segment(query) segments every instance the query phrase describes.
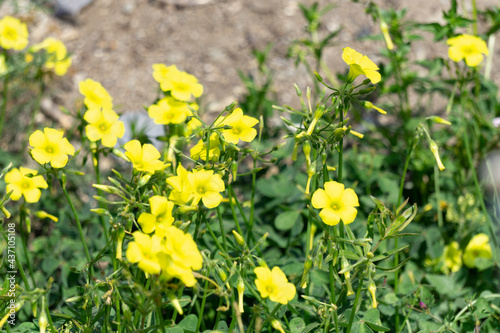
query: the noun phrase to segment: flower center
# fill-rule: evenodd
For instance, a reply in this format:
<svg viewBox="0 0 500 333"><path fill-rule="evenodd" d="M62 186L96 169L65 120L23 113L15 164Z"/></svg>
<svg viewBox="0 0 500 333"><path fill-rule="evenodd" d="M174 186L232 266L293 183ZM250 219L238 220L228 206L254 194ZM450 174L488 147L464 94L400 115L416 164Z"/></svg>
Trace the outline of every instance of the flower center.
<svg viewBox="0 0 500 333"><path fill-rule="evenodd" d="M199 188L198 191L199 194L204 194L205 193L205 189L203 188Z"/></svg>
<svg viewBox="0 0 500 333"><path fill-rule="evenodd" d="M104 123L101 123L98 127L101 132L107 132L109 127L108 124Z"/></svg>
<svg viewBox="0 0 500 333"><path fill-rule="evenodd" d="M17 37L18 35L16 30L11 28L7 28L5 31L5 35L8 39L13 40L17 39Z"/></svg>
<svg viewBox="0 0 500 333"><path fill-rule="evenodd" d="M242 132L237 128L233 128L233 133L236 135L238 135Z"/></svg>
<svg viewBox="0 0 500 333"><path fill-rule="evenodd" d="M31 187L29 182L25 181L20 184L21 186L21 188L25 189L29 189Z"/></svg>
<svg viewBox="0 0 500 333"><path fill-rule="evenodd" d="M274 289L272 286L268 286L267 285L266 290L269 294L272 294Z"/></svg>

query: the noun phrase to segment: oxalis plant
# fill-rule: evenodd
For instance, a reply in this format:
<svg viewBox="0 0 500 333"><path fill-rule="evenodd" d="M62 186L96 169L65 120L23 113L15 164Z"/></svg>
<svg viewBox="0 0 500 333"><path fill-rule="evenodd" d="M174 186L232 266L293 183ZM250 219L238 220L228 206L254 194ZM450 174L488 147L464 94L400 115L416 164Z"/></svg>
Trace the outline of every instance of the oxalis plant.
<svg viewBox="0 0 500 333"><path fill-rule="evenodd" d="M124 140L128 130L116 112L112 97L100 83L89 78L78 84L84 105L74 113L75 133L48 126L28 131L27 143L31 166L7 166L0 174L6 185L0 208L4 216L0 230L7 246L6 265L15 278L6 278L1 288L0 328L8 332L288 332L480 332L483 328L493 332L499 317L498 294L491 292L497 263L497 243L493 218L489 216L474 167L481 143L490 137L478 125L486 121L481 115L480 93L485 89L479 66L491 52L482 37L455 33L450 24L446 27L450 80L446 80L448 103L445 114L420 117L410 126L412 108L407 95L411 86L405 57L409 52L400 25L403 14L383 11L369 2L367 9L378 20L390 63L397 67L396 83L406 83L392 92L398 97L393 108L380 107L373 99L389 78L370 58L349 47L336 50L345 63L346 75L335 78L326 68L322 52L338 32L319 38L320 19L329 9L302 6L313 42L298 43L314 55L315 66L308 66L305 55L299 58L315 81L313 92L295 87L300 107L274 106L281 114L287 133L281 140L265 139L264 113L259 119L235 101L205 122L199 102L204 90L197 78L173 65L153 64L153 79L157 84L157 98L143 109L153 121L164 128L164 136L153 138L163 144L155 147L146 135ZM69 66L65 48L50 40L21 55L14 53L27 47L27 33L21 22L11 19L0 22L7 29L11 44L2 44L7 68L15 61L38 66L38 74L65 72ZM398 179L390 196L379 195L352 164L369 154L374 161L369 173L388 172L376 163L377 157L402 148L400 174L391 175ZM402 140L382 151L363 137L376 126L361 127L354 118L361 111L381 118L395 116L404 120ZM452 164L454 158L468 162L474 196L461 196L460 212L444 216L450 181L445 172L450 169L459 185L468 177ZM405 199L409 181L415 182L416 167L430 163L434 186L424 192L428 202L416 195ZM442 139L444 131L464 133L457 148ZM437 209L436 227L423 228L428 213ZM463 25L469 22L457 16L455 2L447 17ZM8 96L12 69L4 77L4 96ZM423 242L429 243L424 262L417 259ZM423 86L436 78L421 79ZM463 151L457 157L450 155L453 150ZM424 141L428 157L419 147ZM417 212L417 201L426 204ZM14 213L12 201L20 201ZM325 78L314 70L325 72Z"/></svg>

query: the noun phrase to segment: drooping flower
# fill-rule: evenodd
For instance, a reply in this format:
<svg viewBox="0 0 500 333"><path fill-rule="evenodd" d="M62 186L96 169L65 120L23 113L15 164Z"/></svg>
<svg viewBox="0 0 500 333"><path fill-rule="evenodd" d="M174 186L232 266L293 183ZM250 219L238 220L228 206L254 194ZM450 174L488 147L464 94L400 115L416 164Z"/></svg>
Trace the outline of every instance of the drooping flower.
<svg viewBox="0 0 500 333"><path fill-rule="evenodd" d="M44 132L37 130L30 136L29 141L30 145L34 148L31 151L32 156L39 164L51 163L52 167L57 168L63 168L67 163L68 159L68 155L74 155L75 149L69 142L67 138L63 138L63 131L50 128L44 128Z"/></svg>
<svg viewBox="0 0 500 333"><path fill-rule="evenodd" d="M283 304L286 304L294 298L296 293L295 286L287 280L286 275L282 272L280 268L276 266L271 270L267 267L258 267L253 270L257 277L255 281L256 288L260 293L262 298L266 298L269 297L271 301Z"/></svg>
<svg viewBox="0 0 500 333"><path fill-rule="evenodd" d="M191 287L197 282L192 271L201 269L202 267L203 260L197 246L192 237L189 233L185 233L181 230L173 226L164 229L164 232L161 237L163 238L163 249L158 256L159 257L162 271L161 278L168 281L174 278L180 279L186 286Z"/></svg>
<svg viewBox="0 0 500 333"><path fill-rule="evenodd" d="M218 206L222 200L222 195L219 193L225 190L225 185L221 178L218 174L214 174L213 170L196 170L187 175L191 190L192 205L197 205L201 200L206 208L214 208Z"/></svg>
<svg viewBox="0 0 500 333"><path fill-rule="evenodd" d="M320 188L315 191L312 197L312 204L314 208L321 209L320 216L323 222L329 225L337 225L341 219L345 225L353 222L357 214L357 210L355 207L359 206L358 198L353 189L345 189L343 184L333 181L329 181L324 184L325 190Z"/></svg>
<svg viewBox="0 0 500 333"><path fill-rule="evenodd" d="M458 242L454 241L444 247L443 254L443 260L444 262L443 269L446 274L450 272L454 273L455 272L459 271L462 266L462 250L460 250Z"/></svg>
<svg viewBox="0 0 500 333"><path fill-rule="evenodd" d="M186 101L190 100L192 95L197 98L201 96L203 92L203 86L197 81L196 77L183 71L178 71L172 70L167 73L166 77L160 84L161 89L164 91L170 91L171 95L176 99L180 101Z"/></svg>
<svg viewBox="0 0 500 333"><path fill-rule="evenodd" d="M103 108L104 109L112 109L112 98L104 87L98 82L91 79L87 79L79 83L79 92L85 96L84 103L87 107L89 109Z"/></svg>
<svg viewBox="0 0 500 333"><path fill-rule="evenodd" d="M170 201L165 197L159 196L153 196L149 199L150 209L151 213L142 212L137 221L141 226L144 233L150 233L154 232L157 227L161 225L164 229L169 226L174 222L174 217L172 216L172 212L174 205L174 203Z"/></svg>
<svg viewBox="0 0 500 333"><path fill-rule="evenodd" d="M465 249L463 257L463 262L467 267L472 268L476 267L475 262L475 258L479 258L492 259L492 252L491 247L489 243L489 238L487 234L482 233L474 236L469 242Z"/></svg>
<svg viewBox="0 0 500 333"><path fill-rule="evenodd" d="M90 109L85 113L84 118L89 124L85 128L88 139L93 142L100 140L103 146L108 147L113 147L116 145L117 139L123 137L125 130L123 122L118 120L119 116L111 109L103 109L97 108L95 109Z"/></svg>
<svg viewBox="0 0 500 333"><path fill-rule="evenodd" d="M130 242L127 249L126 254L127 259L132 263L138 263L138 267L146 273L149 274L158 274L161 270L159 259L157 255L162 249L161 238L155 235L150 236L138 231L133 232L134 241Z"/></svg>
<svg viewBox="0 0 500 333"><path fill-rule="evenodd" d="M192 113L188 107L188 105L186 102L178 101L171 97L167 96L148 108L148 112L149 116L153 119L156 124L180 124L184 122L188 116L192 115ZM194 105L190 106L193 107Z"/></svg>
<svg viewBox="0 0 500 333"><path fill-rule="evenodd" d="M164 167L164 163L159 160L161 156L159 152L153 145L149 144L144 144L142 147L138 140L133 140L128 142L124 146L125 150L126 150L125 154L132 164L134 169L150 173L160 170Z"/></svg>
<svg viewBox="0 0 500 333"><path fill-rule="evenodd" d="M211 134L209 141L209 152L208 156L210 161L217 161L220 155L220 140L218 135L215 132ZM191 158L196 160L200 159L206 161L207 155L207 143L202 140L199 140L196 145L193 146L190 150L190 154Z"/></svg>
<svg viewBox="0 0 500 333"><path fill-rule="evenodd" d="M4 16L0 21L0 46L5 49L9 49L20 50L24 49L28 44L28 30L26 24L22 22L18 19L10 16Z"/></svg>
<svg viewBox="0 0 500 333"><path fill-rule="evenodd" d="M167 184L173 187L173 189L170 193L168 198L176 204L180 206L188 204L192 191L189 183L187 170L179 163L176 172L177 176L172 176L166 179Z"/></svg>
<svg viewBox="0 0 500 333"><path fill-rule="evenodd" d="M476 36L465 34L448 39L447 43L449 46L448 55L451 60L455 62L459 62L464 58L467 66L472 67L476 67L482 62L483 58L483 54L487 56L489 52L486 43L480 38Z"/></svg>
<svg viewBox="0 0 500 333"><path fill-rule="evenodd" d="M46 189L48 185L44 178L40 175L36 176L37 172L38 171L23 167L18 168L20 169L14 168L5 175L5 180L7 184L6 191L7 192L13 191L10 198L15 201L19 200L23 195L27 203L34 203L39 201L41 194L40 188ZM27 177L28 174L32 174L34 177Z"/></svg>
<svg viewBox="0 0 500 333"><path fill-rule="evenodd" d="M342 57L343 61L350 66L350 70L347 78L348 82L352 82L360 75L364 75L374 84L378 83L381 79L381 76L378 72L379 68L367 56L360 53L349 47L344 47Z"/></svg>
<svg viewBox="0 0 500 333"><path fill-rule="evenodd" d="M56 75L61 76L65 75L68 69L71 65L72 61L71 57L67 53L67 49L63 42L53 37L47 38L41 43L34 45L31 49L32 51L37 52L43 49L47 51L47 59L44 65L46 69L54 71Z"/></svg>
<svg viewBox="0 0 500 333"><path fill-rule="evenodd" d="M221 122L217 125L219 126L228 125L232 127L232 129L222 130L222 135L226 141L234 144L238 144L239 140L247 142L251 142L257 135L257 131L252 127L259 123L258 119L248 116L244 116L241 108L238 108L233 111L233 113L227 117Z"/></svg>

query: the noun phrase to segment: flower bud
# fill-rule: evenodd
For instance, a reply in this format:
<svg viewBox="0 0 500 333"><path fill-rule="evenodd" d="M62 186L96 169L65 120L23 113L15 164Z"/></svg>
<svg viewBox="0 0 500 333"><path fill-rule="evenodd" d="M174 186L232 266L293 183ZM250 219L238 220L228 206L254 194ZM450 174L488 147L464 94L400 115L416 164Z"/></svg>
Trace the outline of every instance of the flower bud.
<svg viewBox="0 0 500 333"><path fill-rule="evenodd" d="M376 298L376 291L377 289L375 284L373 280L370 280L368 286L368 290L371 295L372 301L372 307L376 309L378 304Z"/></svg>
<svg viewBox="0 0 500 333"><path fill-rule="evenodd" d="M217 267L217 272L223 283L224 282L227 280L227 276L226 271L219 267Z"/></svg>
<svg viewBox="0 0 500 333"><path fill-rule="evenodd" d="M236 181L237 178L238 164L236 161L232 161L231 165L231 169L233 178L233 181Z"/></svg>
<svg viewBox="0 0 500 333"><path fill-rule="evenodd" d="M257 258L257 262L259 266L264 267L268 267L267 264L264 259L260 258Z"/></svg>
<svg viewBox="0 0 500 333"><path fill-rule="evenodd" d="M303 144L303 151L306 159L307 167L309 167L311 163L310 153L311 151L311 146L309 141L307 139Z"/></svg>
<svg viewBox="0 0 500 333"><path fill-rule="evenodd" d="M142 176L138 182L138 183L137 187L139 188L145 186L149 181L151 177L151 174L147 174L143 176Z"/></svg>
<svg viewBox="0 0 500 333"><path fill-rule="evenodd" d="M425 118L428 119L435 123L440 124L447 125L451 125L451 122L442 118L438 116L432 116Z"/></svg>
<svg viewBox="0 0 500 333"><path fill-rule="evenodd" d="M29 216L26 216L25 219L26 227L26 231L29 233L31 233L31 220Z"/></svg>
<svg viewBox="0 0 500 333"><path fill-rule="evenodd" d="M349 270L345 272L344 275L346 282L347 292L347 296L353 295L354 293L351 282L350 277L350 270ZM350 265L347 259L343 256L341 260L341 264L342 270L344 270L348 267L350 266Z"/></svg>
<svg viewBox="0 0 500 333"><path fill-rule="evenodd" d="M271 322L272 327L281 333L285 333L285 332L282 327L280 322L276 319L273 319Z"/></svg>
<svg viewBox="0 0 500 333"><path fill-rule="evenodd" d="M367 101L363 101L361 104L364 108L369 109L374 109L378 111L380 113L384 115L388 113L384 110L380 108L379 108L371 103L372 102Z"/></svg>
<svg viewBox="0 0 500 333"><path fill-rule="evenodd" d="M35 214L35 216L41 219L45 219L46 218L50 219L55 222L58 222L58 218L53 215L46 213L48 212L42 211L37 211Z"/></svg>
<svg viewBox="0 0 500 333"><path fill-rule="evenodd" d="M118 189L114 187L107 185L95 184L91 185L95 188L96 188L107 193L113 194L117 194L120 193Z"/></svg>
<svg viewBox="0 0 500 333"><path fill-rule="evenodd" d="M183 311L179 301L177 297L172 293L171 292L168 296L171 303L177 312L181 315L183 315Z"/></svg>
<svg viewBox="0 0 500 333"><path fill-rule="evenodd" d="M7 219L11 217L11 213L1 204L0 205L0 209L4 215Z"/></svg>
<svg viewBox="0 0 500 333"><path fill-rule="evenodd" d="M243 296L244 296L245 286L243 279L242 279L240 275L238 278L237 285L238 297L238 301L239 309L240 313L244 313Z"/></svg>
<svg viewBox="0 0 500 333"><path fill-rule="evenodd" d="M48 320L47 315L44 308L43 308L39 318L39 322L40 333L45 333L48 324Z"/></svg>
<svg viewBox="0 0 500 333"><path fill-rule="evenodd" d="M122 260L122 254L123 250L122 249L123 241L125 234L125 230L123 226L120 226L116 232L116 259L121 260Z"/></svg>
<svg viewBox="0 0 500 333"><path fill-rule="evenodd" d="M381 21L380 24L380 28L382 32L386 45L389 50L393 50L394 49L394 45L390 36L388 26L386 22L385 21Z"/></svg>
<svg viewBox="0 0 500 333"><path fill-rule="evenodd" d="M315 161L310 165L308 167L307 171L308 177L305 192L305 194L309 194L310 190L310 184L312 177L316 172L316 161Z"/></svg>
<svg viewBox="0 0 500 333"><path fill-rule="evenodd" d="M445 167L442 162L439 155L438 148L437 144L432 140L431 139L429 146L430 144L430 149L434 156L436 160L439 170L442 171L446 168Z"/></svg>
<svg viewBox="0 0 500 333"><path fill-rule="evenodd" d="M246 245L244 238L238 233L234 230L232 232L234 236L236 241L241 247L245 247L245 243Z"/></svg>

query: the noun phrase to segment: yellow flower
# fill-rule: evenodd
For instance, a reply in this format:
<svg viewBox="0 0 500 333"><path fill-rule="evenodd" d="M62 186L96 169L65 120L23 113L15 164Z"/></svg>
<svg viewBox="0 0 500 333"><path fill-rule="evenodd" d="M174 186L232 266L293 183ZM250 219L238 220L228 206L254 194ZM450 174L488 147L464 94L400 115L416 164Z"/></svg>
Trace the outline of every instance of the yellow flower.
<svg viewBox="0 0 500 333"><path fill-rule="evenodd" d="M66 74L68 69L71 65L72 59L67 53L67 49L63 42L54 38L50 37L45 39L42 43L35 45L31 48L35 53L42 49L45 49L47 53L47 59L44 66L50 70L54 70L57 76L62 76Z"/></svg>
<svg viewBox="0 0 500 333"><path fill-rule="evenodd" d="M160 273L161 269L158 256L157 255L162 249L161 242L161 238L155 235L151 236L151 237L139 231L133 232L134 241L130 242L127 249L126 254L127 259L132 263L138 263L138 267L146 273L149 274L156 274Z"/></svg>
<svg viewBox="0 0 500 333"><path fill-rule="evenodd" d="M465 249L463 257L463 262L467 267L472 268L476 267L474 262L476 258L481 258L492 259L492 252L491 247L489 243L489 238L486 234L482 233L476 235L471 239L469 243Z"/></svg>
<svg viewBox="0 0 500 333"><path fill-rule="evenodd" d="M43 164L50 162L53 168L63 168L67 163L68 159L68 155L74 155L75 149L66 138L63 138L63 131L50 128L44 128L44 132L37 130L30 136L29 141L30 145L34 148L31 151L32 156L38 163Z"/></svg>
<svg viewBox="0 0 500 333"><path fill-rule="evenodd" d="M347 47L343 49L342 59L343 57L344 62L350 66L350 70L347 78L348 82L352 82L360 75L364 75L374 84L378 83L381 79L381 76L378 72L379 68L367 56L357 52L353 48Z"/></svg>
<svg viewBox="0 0 500 333"><path fill-rule="evenodd" d="M21 167L19 169L15 168L9 171L5 176L5 180L7 184L6 191L7 193L13 191L10 198L15 201L19 200L23 195L27 203L34 203L39 201L41 194L40 188L46 189L48 185L44 178L40 175L38 176L34 176L30 178L25 175L29 174L36 175L38 171L27 168Z"/></svg>
<svg viewBox="0 0 500 333"><path fill-rule="evenodd" d="M263 299L269 297L271 301L283 304L286 304L294 298L296 293L295 286L287 281L286 275L282 272L280 268L276 266L271 270L267 267L258 267L253 270L257 277L255 284Z"/></svg>
<svg viewBox="0 0 500 333"><path fill-rule="evenodd" d="M449 45L448 54L449 58L455 62L459 62L465 58L466 66L472 67L476 67L482 62L483 58L483 54L488 55L488 49L486 43L480 38L472 35L464 34L448 39L447 44Z"/></svg>
<svg viewBox="0 0 500 333"><path fill-rule="evenodd" d="M455 241L454 241L449 244L445 246L443 252L443 256L444 264L443 269L446 274L450 272L454 273L458 271L462 266L462 252L459 248L459 244Z"/></svg>
<svg viewBox="0 0 500 333"><path fill-rule="evenodd" d="M369 109L374 109L378 111L380 113L384 115L388 113L384 110L372 104L372 103L368 101L364 101L360 103L364 108Z"/></svg>
<svg viewBox="0 0 500 333"><path fill-rule="evenodd" d="M197 282L192 271L201 269L203 260L198 248L191 235L173 226L166 228L165 233L160 237L163 237L163 249L159 256L162 272L161 277L167 281L176 278L180 279L186 286L191 287Z"/></svg>
<svg viewBox="0 0 500 333"><path fill-rule="evenodd" d="M153 64L152 66L154 71L153 76L156 81L161 84L163 81L167 80L172 73L177 72L179 71L175 65L167 66L163 64Z"/></svg>
<svg viewBox="0 0 500 333"><path fill-rule="evenodd" d="M359 206L358 198L353 189L345 189L343 184L333 181L329 181L324 184L325 190L321 189L317 189L312 196L312 204L314 208L321 209L320 216L323 222L329 225L337 225L341 219L345 225L353 222L357 214L357 211L355 207Z"/></svg>
<svg viewBox="0 0 500 333"><path fill-rule="evenodd" d="M125 154L132 164L134 169L150 173L160 170L164 167L164 163L158 159L161 157L159 152L153 145L149 144L145 144L141 147L141 143L137 140L133 140L128 142L124 145L125 150L126 150Z"/></svg>
<svg viewBox="0 0 500 333"><path fill-rule="evenodd" d="M252 117L248 116L244 116L241 108L238 108L233 111L233 113L224 119L218 126L227 125L231 126L233 128L225 130L222 130L222 134L225 140L230 143L238 144L239 140L247 142L250 142L256 137L257 133L256 129L252 128L260 121Z"/></svg>
<svg viewBox="0 0 500 333"><path fill-rule="evenodd" d="M185 72L176 70L173 70L168 72L165 79L160 83L160 86L163 91L170 91L171 95L176 99L182 101L186 101L190 100L192 95L197 98L201 96L203 92L203 87L194 76Z"/></svg>
<svg viewBox="0 0 500 333"><path fill-rule="evenodd" d="M9 49L20 50L24 49L28 44L28 30L26 24L21 22L19 19L9 16L4 16L0 21L0 46L5 49Z"/></svg>
<svg viewBox="0 0 500 333"><path fill-rule="evenodd" d="M85 96L84 102L88 109L102 108L107 109L112 109L112 98L103 86L98 82L91 79L87 79L79 83L79 92Z"/></svg>
<svg viewBox="0 0 500 333"><path fill-rule="evenodd" d="M93 142L101 140L103 146L108 147L114 147L118 138L124 137L125 129L123 122L118 120L119 116L111 109L104 109L96 108L94 109L90 109L85 113L84 118L89 124L85 128L88 139Z"/></svg>
<svg viewBox="0 0 500 333"><path fill-rule="evenodd" d="M209 148L209 161L217 161L220 155L220 147L219 149L220 141L219 136L215 132L211 134L209 142L210 147ZM206 161L207 153L207 145L203 140L199 140L197 144L193 146L190 150L190 154L191 158L196 160L200 159Z"/></svg>
<svg viewBox="0 0 500 333"><path fill-rule="evenodd" d="M198 170L187 174L191 190L192 205L197 205L201 199L205 207L210 208L214 208L218 206L222 200L222 195L219 193L225 190L225 185L221 178L218 174L214 174L212 170Z"/></svg>
<svg viewBox="0 0 500 333"><path fill-rule="evenodd" d="M180 124L184 122L188 116L192 115L192 114L188 107L188 104L185 102L178 101L171 97L167 96L148 108L149 117L153 119L156 124Z"/></svg>
<svg viewBox="0 0 500 333"><path fill-rule="evenodd" d="M189 200L191 196L191 190L188 178L188 173L184 167L179 163L176 172L178 176L173 176L166 179L167 184L173 187L173 189L170 193L168 198L176 204L180 206L188 204Z"/></svg>
<svg viewBox="0 0 500 333"><path fill-rule="evenodd" d="M174 203L170 201L165 197L159 196L152 196L149 200L151 214L145 212L140 215L137 221L141 226L143 232L148 234L153 232L158 226L167 227L171 225L174 221L172 214Z"/></svg>

